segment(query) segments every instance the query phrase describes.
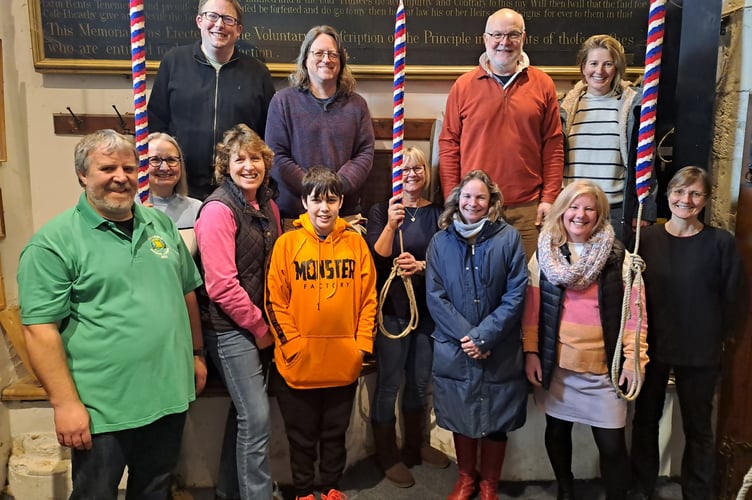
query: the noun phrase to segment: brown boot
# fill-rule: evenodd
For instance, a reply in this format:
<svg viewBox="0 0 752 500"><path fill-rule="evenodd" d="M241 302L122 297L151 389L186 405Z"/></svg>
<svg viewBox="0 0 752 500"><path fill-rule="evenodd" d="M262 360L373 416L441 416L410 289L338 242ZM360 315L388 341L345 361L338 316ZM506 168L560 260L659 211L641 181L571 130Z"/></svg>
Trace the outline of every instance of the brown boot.
<svg viewBox="0 0 752 500"><path fill-rule="evenodd" d="M482 438L480 448L481 448L480 457L480 475L481 475L479 500L498 500L498 485L504 460L507 441L493 441L487 438Z"/></svg>
<svg viewBox="0 0 752 500"><path fill-rule="evenodd" d="M454 488L447 498L447 500L469 500L474 494L476 490L476 486L477 472L476 472L478 440L455 433L453 435L459 473L459 476Z"/></svg>
<svg viewBox="0 0 752 500"><path fill-rule="evenodd" d="M398 487L405 488L413 486L415 482L411 472L401 460L400 454L396 442L395 421L388 424L380 424L373 422L372 426L376 451L376 458L385 475L388 480Z"/></svg>
<svg viewBox="0 0 752 500"><path fill-rule="evenodd" d="M425 408L419 408L421 409L405 411L403 413L405 424L405 444L403 454L405 462L409 467L423 463L434 467L443 469L449 466L450 462L447 456L439 450L430 446L430 442L425 434L426 424L426 412Z"/></svg>

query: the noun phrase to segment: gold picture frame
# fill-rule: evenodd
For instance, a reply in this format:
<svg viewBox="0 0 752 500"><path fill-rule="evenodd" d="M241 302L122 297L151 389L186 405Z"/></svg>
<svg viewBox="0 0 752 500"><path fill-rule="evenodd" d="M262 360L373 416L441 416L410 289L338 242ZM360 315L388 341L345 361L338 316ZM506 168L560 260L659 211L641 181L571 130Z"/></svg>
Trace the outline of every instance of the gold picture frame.
<svg viewBox="0 0 752 500"><path fill-rule="evenodd" d="M330 24L341 32L348 52L348 65L356 76L377 79L392 79L394 74L392 55L393 51L394 7L392 0L375 0L371 2L375 14L369 14L348 0L312 0L289 9L269 8L274 3L239 0L247 15L237 47L263 60L274 77L287 77L295 68L294 61L306 30L317 24ZM58 8L60 0L28 0L34 68L43 73L131 74L131 64L127 9L121 8L118 2L104 2L106 6L93 10L86 8ZM628 62L627 76L632 79L642 73L641 61L645 49L649 0L635 0L632 8L616 10L611 7L587 9L588 15L581 14L571 5L554 6L535 0L518 0L516 8L529 16L525 49L534 65L555 78L579 79L580 71L574 64L581 42L592 33L610 33L624 41ZM482 29L488 13L485 9L453 9L453 16L438 15L433 11L444 7L434 8L408 7L406 11L408 36L405 75L410 80L452 80L476 67L478 58L483 51ZM160 58L174 46L192 43L198 39L195 5L184 0L145 1L145 19L146 71L151 74L156 73Z"/></svg>
<svg viewBox="0 0 752 500"><path fill-rule="evenodd" d="M4 239L6 236L6 229L4 213L4 209L2 197L2 190L0 187L0 239Z"/></svg>
<svg viewBox="0 0 752 500"><path fill-rule="evenodd" d="M0 162L4 162L7 161L6 134L5 116L4 95L3 61L3 53L2 40L0 40ZM3 238L4 236L4 224L3 226Z"/></svg>

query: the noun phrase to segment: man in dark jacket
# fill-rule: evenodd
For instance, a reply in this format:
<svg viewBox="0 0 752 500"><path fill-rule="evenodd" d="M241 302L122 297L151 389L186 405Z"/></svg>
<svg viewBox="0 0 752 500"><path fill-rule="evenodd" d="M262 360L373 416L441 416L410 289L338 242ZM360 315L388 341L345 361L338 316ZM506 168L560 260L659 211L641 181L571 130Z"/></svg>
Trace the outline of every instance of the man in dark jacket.
<svg viewBox="0 0 752 500"><path fill-rule="evenodd" d="M196 20L202 39L191 45L178 47L167 53L161 61L148 104L149 131L169 133L177 139L185 155L184 162L189 188L189 196L204 200L216 186L212 184L214 148L221 138L224 131L239 123L247 124L263 138L269 103L274 93L274 86L269 72L263 63L249 55L241 53L235 45L242 31L242 8L237 0L200 0Z"/></svg>

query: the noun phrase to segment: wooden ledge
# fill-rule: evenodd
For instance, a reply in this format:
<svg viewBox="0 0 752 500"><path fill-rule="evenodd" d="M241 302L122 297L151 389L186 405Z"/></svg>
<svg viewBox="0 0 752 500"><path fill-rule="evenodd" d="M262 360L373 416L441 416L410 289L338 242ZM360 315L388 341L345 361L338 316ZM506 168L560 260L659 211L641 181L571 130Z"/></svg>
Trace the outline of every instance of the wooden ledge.
<svg viewBox="0 0 752 500"><path fill-rule="evenodd" d="M35 383L23 382L16 382L4 388L0 394L0 400L5 401L44 401L48 400L48 395L42 386Z"/></svg>

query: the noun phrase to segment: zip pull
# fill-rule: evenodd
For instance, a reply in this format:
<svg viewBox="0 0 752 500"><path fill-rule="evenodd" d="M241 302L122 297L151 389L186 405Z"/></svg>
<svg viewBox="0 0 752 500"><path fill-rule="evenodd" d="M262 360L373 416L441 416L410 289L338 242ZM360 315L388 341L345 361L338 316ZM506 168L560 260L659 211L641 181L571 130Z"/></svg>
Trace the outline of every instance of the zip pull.
<svg viewBox="0 0 752 500"><path fill-rule="evenodd" d="M474 243L472 244L471 245L471 255L475 256L475 243Z"/></svg>

